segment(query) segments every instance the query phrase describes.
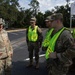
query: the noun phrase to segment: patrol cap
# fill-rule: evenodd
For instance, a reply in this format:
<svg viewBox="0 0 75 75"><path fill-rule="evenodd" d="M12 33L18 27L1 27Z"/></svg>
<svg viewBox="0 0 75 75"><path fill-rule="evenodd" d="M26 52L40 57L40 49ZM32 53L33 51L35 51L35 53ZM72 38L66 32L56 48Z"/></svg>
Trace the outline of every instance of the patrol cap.
<svg viewBox="0 0 75 75"><path fill-rule="evenodd" d="M51 21L58 20L63 20L63 14L61 13L56 13L52 15L51 16Z"/></svg>
<svg viewBox="0 0 75 75"><path fill-rule="evenodd" d="M0 25L3 24L2 18L0 18Z"/></svg>
<svg viewBox="0 0 75 75"><path fill-rule="evenodd" d="M30 22L36 22L36 18L34 17L33 16L30 20Z"/></svg>
<svg viewBox="0 0 75 75"><path fill-rule="evenodd" d="M51 16L49 16L44 20L47 21L51 21Z"/></svg>

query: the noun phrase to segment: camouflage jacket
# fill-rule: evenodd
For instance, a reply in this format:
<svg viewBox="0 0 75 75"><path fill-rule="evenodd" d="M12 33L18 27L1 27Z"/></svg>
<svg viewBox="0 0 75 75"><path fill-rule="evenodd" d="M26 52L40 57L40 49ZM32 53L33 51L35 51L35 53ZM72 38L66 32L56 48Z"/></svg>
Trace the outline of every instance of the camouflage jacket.
<svg viewBox="0 0 75 75"><path fill-rule="evenodd" d="M55 52L61 56L58 56L58 57L62 62L66 63L70 63L70 60L71 62L73 55L75 58L75 54L74 43L74 39L70 31L65 29L61 34L57 40L55 47ZM54 32L53 36L55 34ZM71 55L71 53L72 53L72 54Z"/></svg>
<svg viewBox="0 0 75 75"><path fill-rule="evenodd" d="M9 39L8 36L7 32L5 30L1 30L0 33L0 59L6 58L6 57L10 56L13 52L13 50Z"/></svg>

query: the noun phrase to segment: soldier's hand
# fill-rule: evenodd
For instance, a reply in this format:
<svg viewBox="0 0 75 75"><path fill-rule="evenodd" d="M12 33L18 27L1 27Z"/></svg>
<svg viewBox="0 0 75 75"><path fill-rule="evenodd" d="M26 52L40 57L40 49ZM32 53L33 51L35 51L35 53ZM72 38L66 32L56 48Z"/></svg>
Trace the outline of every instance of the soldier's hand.
<svg viewBox="0 0 75 75"><path fill-rule="evenodd" d="M53 52L51 53L50 53L49 57L52 58L57 58L56 53L57 52Z"/></svg>

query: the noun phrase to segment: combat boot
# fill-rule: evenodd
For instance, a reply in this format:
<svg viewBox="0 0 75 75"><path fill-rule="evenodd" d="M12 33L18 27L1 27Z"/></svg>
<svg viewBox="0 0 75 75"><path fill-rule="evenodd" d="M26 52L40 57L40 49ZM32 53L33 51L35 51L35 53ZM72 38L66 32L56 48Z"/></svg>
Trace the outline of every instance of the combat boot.
<svg viewBox="0 0 75 75"><path fill-rule="evenodd" d="M33 61L29 61L31 62L25 67L29 68L33 66Z"/></svg>
<svg viewBox="0 0 75 75"><path fill-rule="evenodd" d="M36 63L35 68L35 69L39 69L39 63Z"/></svg>

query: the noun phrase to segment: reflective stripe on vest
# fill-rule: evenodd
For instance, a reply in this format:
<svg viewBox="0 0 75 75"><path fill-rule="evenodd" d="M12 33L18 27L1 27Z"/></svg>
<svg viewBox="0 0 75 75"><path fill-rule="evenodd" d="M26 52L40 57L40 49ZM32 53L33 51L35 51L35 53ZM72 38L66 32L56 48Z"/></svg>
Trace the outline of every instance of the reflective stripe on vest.
<svg viewBox="0 0 75 75"><path fill-rule="evenodd" d="M58 32L51 38L50 42L45 55L45 58L48 59L51 52L54 52L56 42L58 38L61 33L65 28L66 27L63 28Z"/></svg>
<svg viewBox="0 0 75 75"><path fill-rule="evenodd" d="M38 37L37 30L38 26L34 26L36 27L32 30L31 26L29 26L28 33L28 39L29 41L33 41L33 42L37 41Z"/></svg>
<svg viewBox="0 0 75 75"><path fill-rule="evenodd" d="M54 29L52 29L54 28L50 29L47 33L45 38L42 44L42 47L48 47L49 46L49 42L51 38L50 36L52 32Z"/></svg>

